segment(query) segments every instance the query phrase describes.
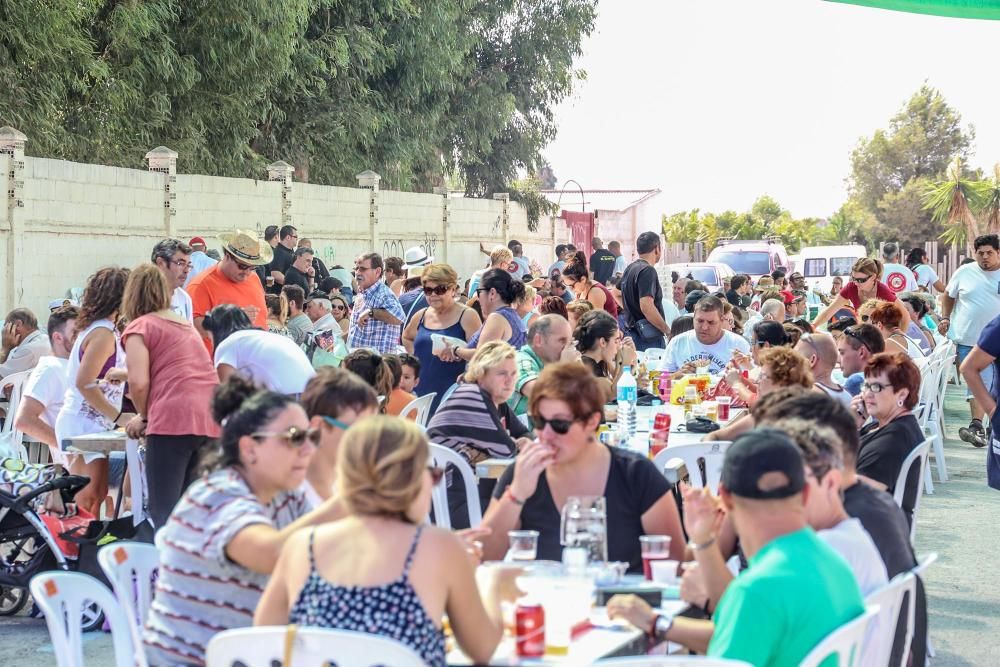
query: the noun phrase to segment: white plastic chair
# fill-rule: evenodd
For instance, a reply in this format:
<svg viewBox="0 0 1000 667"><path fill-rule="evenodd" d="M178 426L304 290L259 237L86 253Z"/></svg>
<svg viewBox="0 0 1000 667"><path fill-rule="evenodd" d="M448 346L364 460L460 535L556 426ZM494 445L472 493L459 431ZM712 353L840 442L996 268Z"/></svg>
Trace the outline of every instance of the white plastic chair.
<svg viewBox="0 0 1000 667"><path fill-rule="evenodd" d="M0 431L0 448L5 441L10 448L9 456L15 456L23 461L28 462L28 453L23 443L24 433L14 428L17 412L21 401L24 385L30 376L32 370L28 370L8 375L0 381L0 397L10 388L10 392L2 427Z"/></svg>
<svg viewBox="0 0 1000 667"><path fill-rule="evenodd" d="M691 443L669 446L654 457L653 462L659 471L665 474L665 470L669 462L675 459L683 461L689 475L691 487L699 488L707 486L714 494L718 492L724 458L725 454L731 443L726 441ZM702 476L699 461L704 461L705 477Z"/></svg>
<svg viewBox="0 0 1000 667"><path fill-rule="evenodd" d="M142 648L142 631L153 598L154 576L159 568L159 554L156 547L147 543L119 541L104 547L98 553L98 562L108 579L128 621L133 643L137 648L135 662L140 667L146 667L147 663Z"/></svg>
<svg viewBox="0 0 1000 667"><path fill-rule="evenodd" d="M851 667L859 662L866 630L873 619L878 615L880 608L875 605L868 606L863 614L839 627L828 635L815 647L811 650L801 662L799 667L817 667L833 654L837 656L836 667Z"/></svg>
<svg viewBox="0 0 1000 667"><path fill-rule="evenodd" d="M53 645L58 667L80 667L84 666L82 645L81 616L85 606L95 603L100 606L111 628L116 667L134 667L135 650L125 614L108 588L95 578L82 573L56 571L39 574L32 578L29 586L34 601L43 612Z"/></svg>
<svg viewBox="0 0 1000 667"><path fill-rule="evenodd" d="M434 399L436 396L436 392L432 392L415 399L406 405L400 412L400 416L405 418L413 411L417 411L415 422L419 425L426 428L428 422L430 417L430 409Z"/></svg>
<svg viewBox="0 0 1000 667"><path fill-rule="evenodd" d="M931 442L929 439L917 445L903 461L900 472L897 478L893 496L897 504L902 508L906 487L906 483L909 473L915 463L921 467L918 476L916 495L914 500L913 513L910 532L911 544L914 540L919 506L925 480L925 474Z"/></svg>
<svg viewBox="0 0 1000 667"><path fill-rule="evenodd" d="M879 627L885 636L877 638L868 637L876 646L865 645L865 656L873 658L871 664L893 667L906 667L914 632L916 599L916 576L911 572L902 572L880 589L869 594L865 600L866 606L880 606ZM906 628L902 653L902 659L900 665L888 665L893 647L893 638L907 592L909 595L906 611Z"/></svg>
<svg viewBox="0 0 1000 667"><path fill-rule="evenodd" d="M920 407L917 412L918 420L925 436L932 439L939 482L948 482L948 477L944 449L944 432L940 417L943 409L943 396L947 386L946 373L948 359L939 355L931 358L927 367L923 372L919 398ZM926 487L929 494L934 492L929 468L926 475Z"/></svg>
<svg viewBox="0 0 1000 667"><path fill-rule="evenodd" d="M924 573L930 565L936 562L938 555L936 552L932 552L918 559L918 564L910 571L915 575L924 579ZM936 655L930 639L929 631L928 630L927 643L927 653L928 657L932 658Z"/></svg>
<svg viewBox="0 0 1000 667"><path fill-rule="evenodd" d="M238 664L247 667L270 667L274 664L283 664L287 667L322 667L335 664L339 667L370 667L374 665L390 665L394 667L422 667L426 664L417 653L399 642L386 638L359 632L310 627L288 626L262 626L223 631L212 638L206 649L206 663L208 667L233 667Z"/></svg>
<svg viewBox="0 0 1000 667"><path fill-rule="evenodd" d="M629 656L631 657L611 658L599 660L593 664L600 665L613 665L633 667L752 667L751 663L737 660L699 656Z"/></svg>
<svg viewBox="0 0 1000 667"><path fill-rule="evenodd" d="M482 520L482 515L478 491L478 481L472 468L463 457L447 447L430 443L430 453L434 465L444 468L450 466L461 475L464 483L469 516L469 526L473 528L478 527ZM451 529L451 520L447 494L446 476L441 481L432 491L432 503L436 526Z"/></svg>

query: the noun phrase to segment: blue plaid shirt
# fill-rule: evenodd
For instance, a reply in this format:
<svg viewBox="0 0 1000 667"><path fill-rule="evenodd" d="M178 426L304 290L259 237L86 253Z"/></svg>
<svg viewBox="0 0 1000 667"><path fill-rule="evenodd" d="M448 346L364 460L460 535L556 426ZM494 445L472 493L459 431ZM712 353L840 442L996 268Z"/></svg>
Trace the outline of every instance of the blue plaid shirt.
<svg viewBox="0 0 1000 667"><path fill-rule="evenodd" d="M391 325L370 317L363 328L358 325L361 313L371 309L383 309L401 321L406 317L398 299L384 282L380 280L373 285L355 296L348 335L348 347L353 348L372 348L383 354L395 352L400 342L402 325Z"/></svg>

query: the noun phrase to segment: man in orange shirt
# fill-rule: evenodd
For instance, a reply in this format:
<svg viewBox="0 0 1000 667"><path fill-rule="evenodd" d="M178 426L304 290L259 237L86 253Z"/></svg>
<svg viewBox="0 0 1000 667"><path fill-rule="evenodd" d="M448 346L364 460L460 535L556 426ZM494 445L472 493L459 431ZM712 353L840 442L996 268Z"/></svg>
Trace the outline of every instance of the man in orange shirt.
<svg viewBox="0 0 1000 667"><path fill-rule="evenodd" d="M187 288L193 303L194 324L201 335L210 353L214 352L212 342L202 326L205 315L218 305L231 304L241 307L255 327L267 330L267 310L265 302L263 285L255 271L256 267L268 264L272 260L273 252L269 244L258 239L253 232L236 230L231 233L220 234L218 238L223 244L223 256L221 261L198 275L190 282Z"/></svg>

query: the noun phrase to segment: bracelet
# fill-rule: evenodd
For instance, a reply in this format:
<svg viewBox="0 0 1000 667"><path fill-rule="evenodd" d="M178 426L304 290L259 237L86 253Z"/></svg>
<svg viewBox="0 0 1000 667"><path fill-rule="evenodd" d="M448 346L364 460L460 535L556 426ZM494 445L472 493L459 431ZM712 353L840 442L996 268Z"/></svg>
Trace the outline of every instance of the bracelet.
<svg viewBox="0 0 1000 667"><path fill-rule="evenodd" d="M716 543L716 539L714 536L702 543L690 542L688 546L695 552L701 551L710 547Z"/></svg>
<svg viewBox="0 0 1000 667"><path fill-rule="evenodd" d="M526 501L519 499L514 496L509 486L505 490L504 496L510 500L517 505L523 507Z"/></svg>

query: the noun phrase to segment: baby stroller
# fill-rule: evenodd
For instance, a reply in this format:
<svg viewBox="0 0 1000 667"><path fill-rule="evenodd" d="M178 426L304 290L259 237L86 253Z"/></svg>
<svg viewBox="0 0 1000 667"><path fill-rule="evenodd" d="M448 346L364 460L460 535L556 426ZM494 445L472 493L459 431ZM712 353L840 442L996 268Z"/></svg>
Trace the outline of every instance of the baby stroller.
<svg viewBox="0 0 1000 667"><path fill-rule="evenodd" d="M67 558L60 547L56 537L41 515L48 509L59 508L65 513L75 494L89 483L88 477L67 474L57 465L31 464L16 458L0 459L0 616L16 615L29 600L28 586L32 577L41 572L55 569L78 570L78 561ZM97 605L88 605L82 612L82 624L85 632L95 629L103 623L103 614Z"/></svg>

